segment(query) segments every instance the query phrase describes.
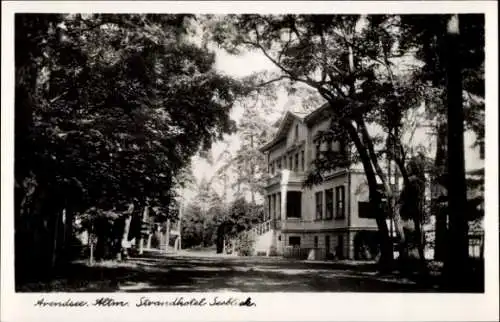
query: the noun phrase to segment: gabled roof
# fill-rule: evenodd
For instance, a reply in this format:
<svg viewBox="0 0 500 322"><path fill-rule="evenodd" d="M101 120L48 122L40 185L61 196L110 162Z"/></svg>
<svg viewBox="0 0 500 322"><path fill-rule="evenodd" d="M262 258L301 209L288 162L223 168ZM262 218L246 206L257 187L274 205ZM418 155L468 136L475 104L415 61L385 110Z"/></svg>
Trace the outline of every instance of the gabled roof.
<svg viewBox="0 0 500 322"><path fill-rule="evenodd" d="M282 140L286 139L288 131L294 120L298 120L299 122L303 122L305 118L308 114L303 112L295 112L287 111L281 120L277 122L279 126L278 130L273 139L260 148L258 149L262 152L269 150L273 146Z"/></svg>
<svg viewBox="0 0 500 322"><path fill-rule="evenodd" d="M291 125L292 125L294 120L298 120L302 123L305 123L309 125L313 124L322 118L325 111L326 113L328 105L327 103L311 112L297 112L287 111L281 120L277 121L276 125L279 125L279 128L274 138L259 149L262 152L266 152L273 146L284 139L286 139L287 134Z"/></svg>
<svg viewBox="0 0 500 322"><path fill-rule="evenodd" d="M305 123L309 125L313 125L314 124L319 120L325 120L323 119L331 116L328 109L329 105L330 104L326 103L309 113L304 119Z"/></svg>

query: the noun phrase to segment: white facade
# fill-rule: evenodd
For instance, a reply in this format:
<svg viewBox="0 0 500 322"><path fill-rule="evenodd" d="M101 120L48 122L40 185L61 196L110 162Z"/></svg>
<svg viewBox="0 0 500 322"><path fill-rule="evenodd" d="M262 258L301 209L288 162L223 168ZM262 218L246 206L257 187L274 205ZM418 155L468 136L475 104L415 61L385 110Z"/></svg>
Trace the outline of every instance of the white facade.
<svg viewBox="0 0 500 322"><path fill-rule="evenodd" d="M368 201L368 190L361 164L355 164L347 168L340 168L328 174L322 183L308 188L303 186L306 174L316 156L317 147L313 139L318 132L330 127L330 118L321 111L327 110L324 106L308 115L287 112L274 139L260 149L268 158L270 178L266 187L266 211L273 224L273 248L277 254L286 254L300 248L307 252L314 251L317 257L358 258L361 251L357 238L365 238L377 230L376 222L367 207ZM428 131L428 126L416 127L410 137L412 141L408 143L412 146L424 147L424 152L431 157L435 154L435 136ZM475 138L472 133L465 133L465 140L467 169L476 169L484 166L479 154L479 148L471 148ZM342 142L332 142L330 148L336 150L340 148ZM370 132L379 131L376 127L370 127ZM385 168L386 164L382 159L381 163ZM324 144L320 149L328 148Z"/></svg>
<svg viewBox="0 0 500 322"><path fill-rule="evenodd" d="M312 122L309 115L303 115L287 112L275 138L261 150L268 156L270 177L266 189L266 205L268 216L273 221L275 250L279 254L284 254L292 248L311 250L317 250L317 257L325 257L354 258L354 237L357 231L376 231L376 223L374 218L359 218L358 213L358 203L368 202L368 193L365 185L363 172L345 168L332 171L323 183L307 188L303 186L306 174L316 156L317 145L313 141L319 131L329 129L330 120L320 118ZM341 142L332 142L329 148L339 151ZM327 148L324 144L318 148L322 150Z"/></svg>

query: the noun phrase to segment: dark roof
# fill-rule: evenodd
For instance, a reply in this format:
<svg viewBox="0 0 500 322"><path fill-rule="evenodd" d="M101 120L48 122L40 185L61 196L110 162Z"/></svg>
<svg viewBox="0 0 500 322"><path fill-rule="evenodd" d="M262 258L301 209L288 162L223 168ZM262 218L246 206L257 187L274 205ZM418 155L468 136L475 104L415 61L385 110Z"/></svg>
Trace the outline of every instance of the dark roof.
<svg viewBox="0 0 500 322"><path fill-rule="evenodd" d="M293 120L296 119L300 121L309 125L315 124L318 120L323 119L324 113L328 113L327 108L329 103L326 103L311 112L297 112L287 111L282 118L275 123L275 127L279 125L279 129L273 139L268 142L263 146L259 149L262 153L266 151L279 142L286 138L287 132L292 123Z"/></svg>
<svg viewBox="0 0 500 322"><path fill-rule="evenodd" d="M308 114L305 118L304 120L308 125L312 125L316 123L320 118L321 120L323 115L324 116L326 112L328 114L328 110L329 104L327 103L323 104L323 105L309 113ZM330 115L326 115L329 116L331 116Z"/></svg>
<svg viewBox="0 0 500 322"><path fill-rule="evenodd" d="M273 139L268 142L263 146L259 149L262 153L268 150L277 143L281 141L286 138L287 133L294 120L298 120L303 123L305 117L308 114L304 113L299 113L295 112L287 111L283 117L276 124L276 125L280 124L278 130Z"/></svg>

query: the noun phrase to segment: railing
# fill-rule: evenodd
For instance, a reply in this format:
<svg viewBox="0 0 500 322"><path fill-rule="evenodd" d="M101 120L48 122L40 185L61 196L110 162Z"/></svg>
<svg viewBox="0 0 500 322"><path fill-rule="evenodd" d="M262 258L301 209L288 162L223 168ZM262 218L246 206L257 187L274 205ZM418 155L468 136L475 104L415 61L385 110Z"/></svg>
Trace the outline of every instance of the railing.
<svg viewBox="0 0 500 322"><path fill-rule="evenodd" d="M244 234L249 234L253 236L254 237L260 236L270 231L272 227L271 220L267 220L267 221L260 223L259 223L255 226L247 230L241 232L235 237L231 239L226 240L225 243L225 247L226 253L233 253L237 247L240 239L243 235Z"/></svg>
<svg viewBox="0 0 500 322"><path fill-rule="evenodd" d="M269 186L276 184L278 184L282 181L283 177L283 171L286 170L288 171L288 176L287 174L286 181L288 182L292 182L299 183L304 181L306 177L305 171L283 169L277 170L276 173L270 175L270 176L267 180L266 185Z"/></svg>
<svg viewBox="0 0 500 322"><path fill-rule="evenodd" d="M267 220L267 221L257 224L257 226L252 227L250 230L251 233L257 236L260 236L266 233L271 230L271 220Z"/></svg>

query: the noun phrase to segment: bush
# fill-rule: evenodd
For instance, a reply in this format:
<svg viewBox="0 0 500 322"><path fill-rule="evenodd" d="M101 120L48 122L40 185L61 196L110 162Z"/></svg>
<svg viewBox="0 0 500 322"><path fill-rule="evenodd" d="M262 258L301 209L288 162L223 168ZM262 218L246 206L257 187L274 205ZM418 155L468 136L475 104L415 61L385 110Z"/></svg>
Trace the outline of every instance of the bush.
<svg viewBox="0 0 500 322"><path fill-rule="evenodd" d="M239 256L251 256L254 254L255 250L255 238L253 234L247 232L243 232L239 237L238 240L238 244L236 248L237 253L238 252Z"/></svg>

